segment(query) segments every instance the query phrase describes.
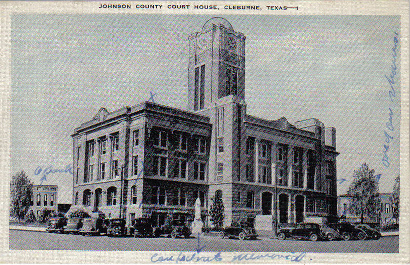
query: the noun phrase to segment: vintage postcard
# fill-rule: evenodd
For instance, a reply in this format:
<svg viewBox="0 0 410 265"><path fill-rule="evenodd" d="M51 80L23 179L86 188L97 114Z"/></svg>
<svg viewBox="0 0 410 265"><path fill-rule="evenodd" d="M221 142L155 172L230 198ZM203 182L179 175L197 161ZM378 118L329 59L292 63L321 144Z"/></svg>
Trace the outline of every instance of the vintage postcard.
<svg viewBox="0 0 410 265"><path fill-rule="evenodd" d="M86 2L0 2L1 32L1 185L2 189L1 234L1 262L14 263L357 263L409 263L409 132L408 3L404 1L367 1L213 2L193 1L125 2L92 1Z"/></svg>

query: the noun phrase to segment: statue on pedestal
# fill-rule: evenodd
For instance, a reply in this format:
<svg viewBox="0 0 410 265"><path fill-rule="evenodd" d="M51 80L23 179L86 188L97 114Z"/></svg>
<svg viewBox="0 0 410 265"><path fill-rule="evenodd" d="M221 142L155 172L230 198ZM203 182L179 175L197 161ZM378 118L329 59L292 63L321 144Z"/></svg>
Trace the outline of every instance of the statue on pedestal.
<svg viewBox="0 0 410 265"><path fill-rule="evenodd" d="M195 215L194 220L192 224L192 235L194 236L198 236L202 233L203 223L201 217L201 203L200 198L197 198L195 202Z"/></svg>

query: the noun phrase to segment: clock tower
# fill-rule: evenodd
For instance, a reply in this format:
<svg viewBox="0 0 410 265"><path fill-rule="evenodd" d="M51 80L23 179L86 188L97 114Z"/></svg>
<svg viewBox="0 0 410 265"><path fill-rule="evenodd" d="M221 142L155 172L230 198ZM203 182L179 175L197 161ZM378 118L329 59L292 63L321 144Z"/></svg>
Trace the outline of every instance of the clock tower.
<svg viewBox="0 0 410 265"><path fill-rule="evenodd" d="M239 102L244 101L245 97L245 37L242 33L234 31L233 27L226 19L215 17L206 22L203 26L201 31L192 34L189 38L188 98L188 109L192 111L197 111L211 107L221 99L231 95Z"/></svg>
<svg viewBox="0 0 410 265"><path fill-rule="evenodd" d="M210 147L210 154L207 169L207 178L209 186L208 199L217 195L221 196L225 209L224 225L230 225L232 221L233 184L240 180L246 164L240 161L245 157L243 119L246 112L245 97L245 37L241 32L236 32L228 21L222 18L214 17L204 24L201 31L192 34L189 38L188 96L188 109L209 117L213 126Z"/></svg>

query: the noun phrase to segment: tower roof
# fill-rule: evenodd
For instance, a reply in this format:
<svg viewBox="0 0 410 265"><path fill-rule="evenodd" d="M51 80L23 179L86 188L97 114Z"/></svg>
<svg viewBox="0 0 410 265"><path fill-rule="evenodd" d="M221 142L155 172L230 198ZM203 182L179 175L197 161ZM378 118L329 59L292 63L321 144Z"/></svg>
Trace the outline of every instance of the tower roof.
<svg viewBox="0 0 410 265"><path fill-rule="evenodd" d="M208 30L212 29L213 25L219 26L221 25L230 30L234 31L233 27L228 20L225 19L221 17L214 17L210 19L203 25L202 30L203 32L210 31Z"/></svg>

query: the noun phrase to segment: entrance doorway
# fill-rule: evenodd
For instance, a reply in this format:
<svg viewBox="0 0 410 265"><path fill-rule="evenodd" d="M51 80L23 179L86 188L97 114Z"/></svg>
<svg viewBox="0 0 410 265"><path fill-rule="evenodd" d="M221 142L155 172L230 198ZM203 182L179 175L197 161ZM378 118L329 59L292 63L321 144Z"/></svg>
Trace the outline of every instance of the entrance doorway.
<svg viewBox="0 0 410 265"><path fill-rule="evenodd" d="M304 196L300 195L297 195L295 198L295 207L296 223L300 223L304 221Z"/></svg>
<svg viewBox="0 0 410 265"><path fill-rule="evenodd" d="M269 192L266 192L262 193L262 214L265 215L271 215L272 213L272 194Z"/></svg>
<svg viewBox="0 0 410 265"><path fill-rule="evenodd" d="M288 212L289 196L285 194L280 194L279 197L279 222L282 223L288 223Z"/></svg>

